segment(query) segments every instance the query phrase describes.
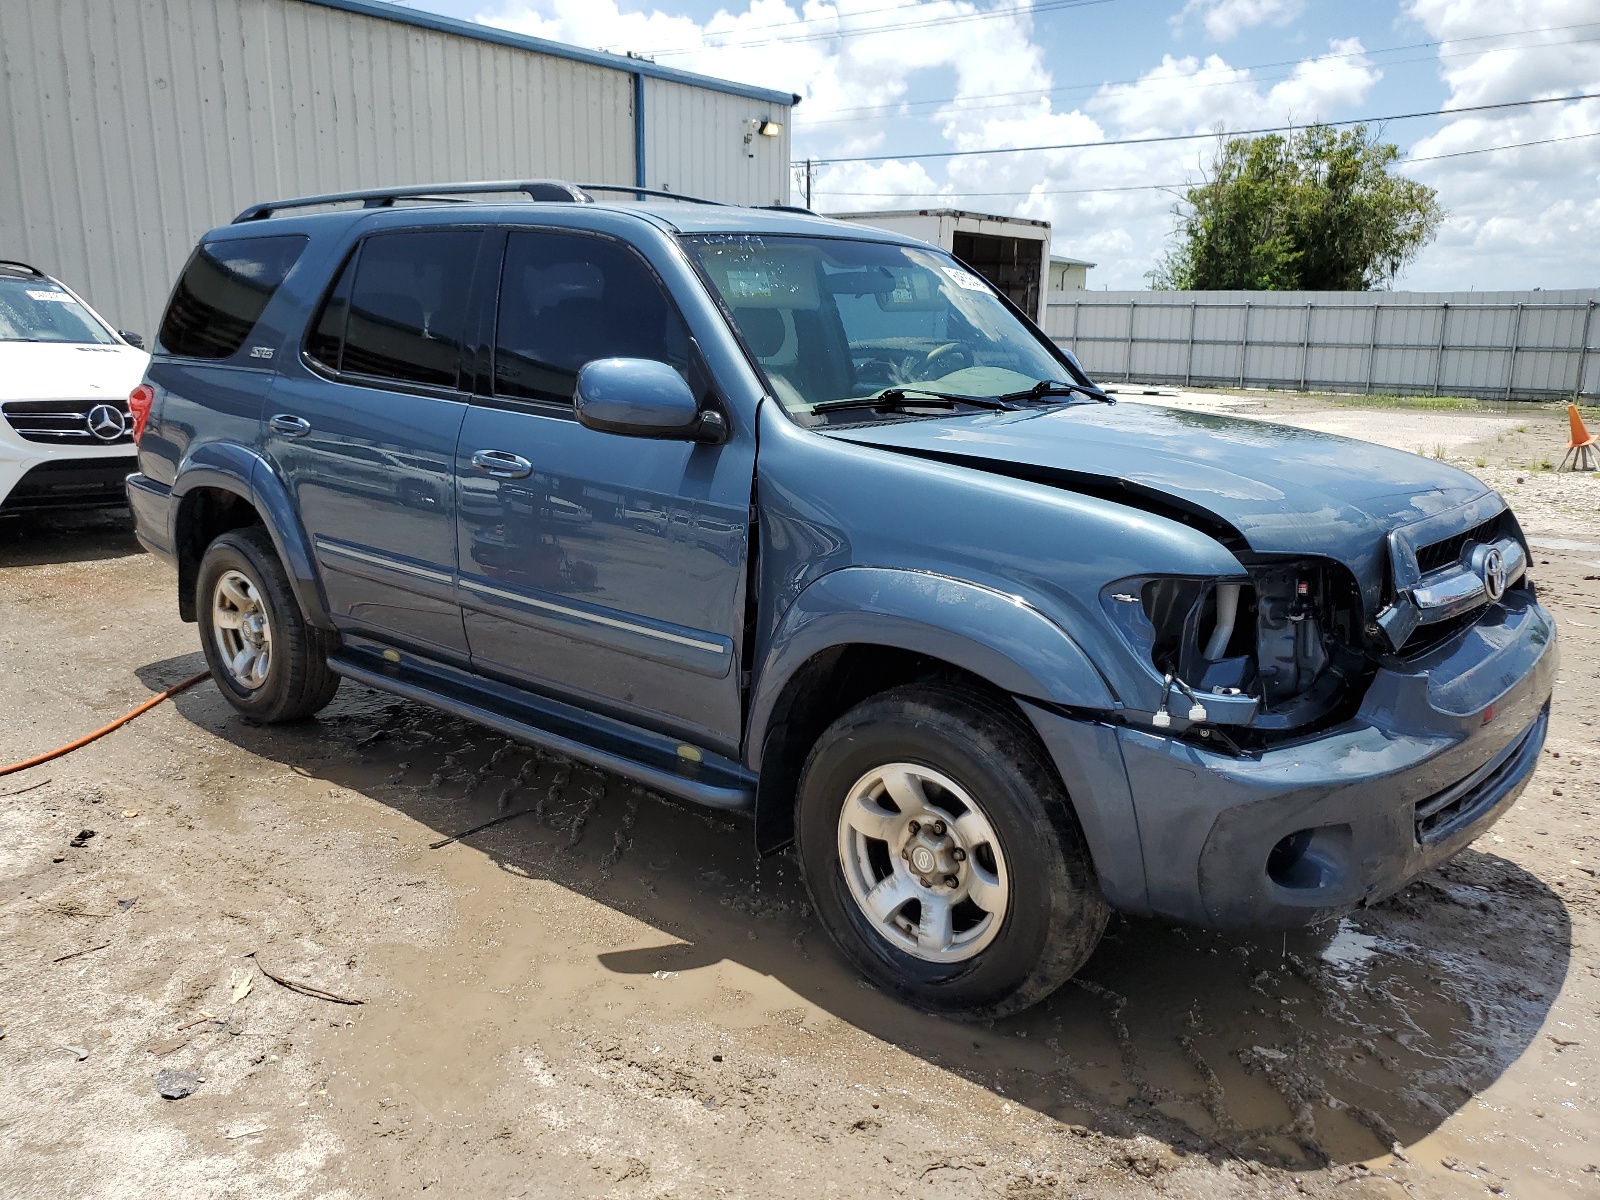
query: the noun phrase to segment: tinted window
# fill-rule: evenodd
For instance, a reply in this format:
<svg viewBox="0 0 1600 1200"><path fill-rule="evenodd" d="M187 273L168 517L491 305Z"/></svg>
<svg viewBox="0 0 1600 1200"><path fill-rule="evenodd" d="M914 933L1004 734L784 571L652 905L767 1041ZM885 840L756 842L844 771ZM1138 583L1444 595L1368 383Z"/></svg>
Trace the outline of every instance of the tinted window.
<svg viewBox="0 0 1600 1200"><path fill-rule="evenodd" d="M500 395L571 403L578 371L590 360L609 357L636 357L665 362L687 372L689 360L688 330L660 284L636 252L620 244L595 237L539 232L512 232L508 239L496 333L495 389Z"/></svg>
<svg viewBox="0 0 1600 1200"><path fill-rule="evenodd" d="M368 237L353 262L354 280L350 289L342 350L338 356L338 370L365 375L449 387L457 386L471 280L480 234L470 231L413 231ZM328 361L343 301L337 288L314 326L313 340L323 361Z"/></svg>
<svg viewBox="0 0 1600 1200"><path fill-rule="evenodd" d="M229 358L240 349L266 306L304 250L308 240L303 234L239 239L202 244L191 257L177 285L159 332L160 347L172 355L213 359Z"/></svg>

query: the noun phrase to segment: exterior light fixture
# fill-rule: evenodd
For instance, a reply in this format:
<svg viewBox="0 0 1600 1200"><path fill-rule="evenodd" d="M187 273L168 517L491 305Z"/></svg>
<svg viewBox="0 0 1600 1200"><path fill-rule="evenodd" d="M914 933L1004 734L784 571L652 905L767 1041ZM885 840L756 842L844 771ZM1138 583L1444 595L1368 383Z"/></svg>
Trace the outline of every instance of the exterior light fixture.
<svg viewBox="0 0 1600 1200"><path fill-rule="evenodd" d="M758 132L763 136L772 137L776 137L780 135L783 127L780 123L770 120L762 120L758 126Z"/></svg>

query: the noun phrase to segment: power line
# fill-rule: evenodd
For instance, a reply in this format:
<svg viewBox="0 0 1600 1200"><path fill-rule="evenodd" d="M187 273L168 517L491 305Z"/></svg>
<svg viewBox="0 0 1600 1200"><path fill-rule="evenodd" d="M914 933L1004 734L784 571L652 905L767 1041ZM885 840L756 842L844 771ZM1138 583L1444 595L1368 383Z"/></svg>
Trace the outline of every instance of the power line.
<svg viewBox="0 0 1600 1200"><path fill-rule="evenodd" d="M836 124L852 124L876 115L894 114L904 109L962 103L953 113L1021 107L1042 96L1074 92L1092 92L1100 88L1168 85L1186 89L1241 86L1289 78L1290 74L1200 82L1204 75L1221 72L1247 72L1286 66L1297 67L1304 62L1325 63L1348 58L1369 57L1446 44L1440 41L1356 51L1234 67L1202 68L1193 75L1169 79L1136 79L1006 92L936 98L879 105L823 110L797 110L795 120L797 129ZM1582 44L1600 40L1600 35L1454 52L1372 63L1379 67L1436 62L1442 59ZM1594 28L1600 21L1574 25L1515 31L1470 38L1448 40L1452 43L1580 28ZM992 105L964 103L976 100L1003 100L1012 97L1029 97L1025 100ZM812 113L819 111L825 114L856 114L812 119Z"/></svg>
<svg viewBox="0 0 1600 1200"><path fill-rule="evenodd" d="M1175 135L1027 146L818 158L806 160L818 166L850 163L900 160L944 159L985 155L1102 148L1118 146L1181 142L1210 139L1220 136L1252 136L1305 129L1306 123L1241 130ZM1472 113L1556 103L1567 103L1600 97L1600 92L1575 95L1377 116L1318 123L1331 127L1383 124L1389 122L1443 116L1457 116Z"/></svg>
<svg viewBox="0 0 1600 1200"><path fill-rule="evenodd" d="M863 36L879 33L893 33L935 26L944 26L1005 17L1031 16L1111 3L1116 0L1044 0L1034 5L1022 4L955 15L902 22L890 22L865 28L839 29L753 40L735 40L644 52L647 57L663 57L732 48L746 48L780 44L786 45ZM831 18L816 19L851 19L860 14L836 14ZM869 12L890 11L885 9L876 9Z"/></svg>
<svg viewBox="0 0 1600 1200"><path fill-rule="evenodd" d="M1456 158L1465 156L1582 139L1600 136L1600 131L1534 140L1525 142L1418 157L1408 157L1399 161L1398 165Z"/></svg>
<svg viewBox="0 0 1600 1200"><path fill-rule="evenodd" d="M895 191L873 192L818 190L817 195L843 196L867 198L904 197L911 199L972 198L1113 193L1144 191L1169 191L1194 187L1193 183L1177 183L1086 188L1012 191L913 193ZM1400 160L1397 165L1434 161L1596 137L1600 137L1600 131L1570 135L1419 157L1410 157Z"/></svg>
<svg viewBox="0 0 1600 1200"><path fill-rule="evenodd" d="M745 27L737 32L756 32L805 25L814 25L824 21L835 21L845 17L858 17L887 12L905 12L912 8L924 7L938 0L915 0L911 5L895 4L847 13L834 12L825 16L809 18L799 18L792 20ZM648 51L644 53L675 53L683 51Z"/></svg>

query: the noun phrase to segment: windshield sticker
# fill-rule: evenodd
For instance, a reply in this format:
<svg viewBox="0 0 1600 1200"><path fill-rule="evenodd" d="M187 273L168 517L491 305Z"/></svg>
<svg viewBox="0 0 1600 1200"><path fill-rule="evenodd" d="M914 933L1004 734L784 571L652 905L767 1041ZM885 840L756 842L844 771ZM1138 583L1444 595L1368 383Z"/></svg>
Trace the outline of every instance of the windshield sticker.
<svg viewBox="0 0 1600 1200"><path fill-rule="evenodd" d="M768 271L755 269L729 269L726 274L729 299L770 299L773 294L771 277Z"/></svg>
<svg viewBox="0 0 1600 1200"><path fill-rule="evenodd" d="M951 280L964 289L985 292L989 290L985 282L979 277L961 269L948 266L942 266L942 270Z"/></svg>
<svg viewBox="0 0 1600 1200"><path fill-rule="evenodd" d="M72 298L64 292L60 292L34 289L25 289L25 294L30 298L36 301L67 303L72 303Z"/></svg>

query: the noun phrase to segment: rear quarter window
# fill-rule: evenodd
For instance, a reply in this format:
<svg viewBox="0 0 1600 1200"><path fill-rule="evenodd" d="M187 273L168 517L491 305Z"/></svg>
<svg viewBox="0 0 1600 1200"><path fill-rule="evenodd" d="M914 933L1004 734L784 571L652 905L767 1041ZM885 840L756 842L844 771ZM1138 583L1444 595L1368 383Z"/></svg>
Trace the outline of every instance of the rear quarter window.
<svg viewBox="0 0 1600 1200"><path fill-rule="evenodd" d="M269 302L303 252L309 239L303 235L279 235L203 243L196 249L180 277L159 331L159 349L171 355L208 359L227 359L239 351Z"/></svg>

